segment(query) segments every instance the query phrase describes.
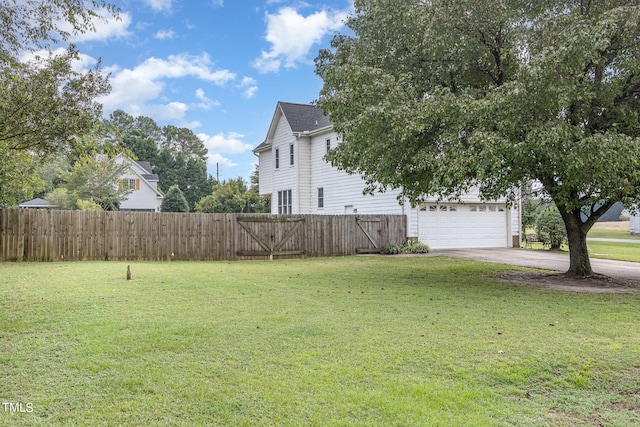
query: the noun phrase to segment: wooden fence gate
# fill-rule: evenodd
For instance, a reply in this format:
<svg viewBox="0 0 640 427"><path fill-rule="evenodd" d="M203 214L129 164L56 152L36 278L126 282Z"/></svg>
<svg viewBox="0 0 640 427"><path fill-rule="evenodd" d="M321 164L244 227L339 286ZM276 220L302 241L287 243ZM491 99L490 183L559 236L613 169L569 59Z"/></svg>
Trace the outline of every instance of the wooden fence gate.
<svg viewBox="0 0 640 427"><path fill-rule="evenodd" d="M243 248L237 250L236 253L239 257L248 256L268 256L270 260L275 256L285 256L306 255L307 251L304 247L305 238L303 225L305 221L304 217L296 217L292 218L282 217L238 217L236 220L241 229L251 238L249 239L241 239ZM255 249L256 243L260 249Z"/></svg>
<svg viewBox="0 0 640 427"><path fill-rule="evenodd" d="M365 236L368 243L368 247L356 247L355 252L359 254L378 253L382 252L382 248L380 247L382 226L380 217L356 217L356 223L358 228Z"/></svg>

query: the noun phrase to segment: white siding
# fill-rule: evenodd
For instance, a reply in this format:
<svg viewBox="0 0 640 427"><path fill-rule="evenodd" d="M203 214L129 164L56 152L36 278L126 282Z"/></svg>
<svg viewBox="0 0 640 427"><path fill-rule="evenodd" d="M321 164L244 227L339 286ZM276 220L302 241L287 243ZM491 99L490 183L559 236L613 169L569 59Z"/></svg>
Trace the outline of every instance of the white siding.
<svg viewBox="0 0 640 427"><path fill-rule="evenodd" d="M271 195L274 191L273 185L274 175L274 155L273 151L269 150L267 151L263 151L258 154L259 192L260 195Z"/></svg>
<svg viewBox="0 0 640 427"><path fill-rule="evenodd" d="M278 214L278 191L288 190L292 190L293 205L292 206L292 213L301 213L298 208L298 199L296 165L289 165L289 145L295 142L295 138L289 125L284 116L280 115L273 135L272 148L273 157L270 166L273 171L272 204L272 214ZM275 169L275 150L279 148L279 168Z"/></svg>
<svg viewBox="0 0 640 427"><path fill-rule="evenodd" d="M311 139L307 136L299 136L295 145L296 165L298 188L297 187L299 213L307 213L312 211L315 200L313 194L312 184L313 166L311 160Z"/></svg>

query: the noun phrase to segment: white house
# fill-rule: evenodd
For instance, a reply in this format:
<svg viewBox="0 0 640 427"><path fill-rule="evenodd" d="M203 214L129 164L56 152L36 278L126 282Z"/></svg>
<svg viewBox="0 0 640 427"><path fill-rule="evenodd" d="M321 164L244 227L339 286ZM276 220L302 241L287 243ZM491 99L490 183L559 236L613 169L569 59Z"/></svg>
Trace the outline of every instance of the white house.
<svg viewBox="0 0 640 427"><path fill-rule="evenodd" d="M366 182L358 175L350 175L333 167L324 160L324 155L339 142L331 122L313 105L278 102L265 141L252 151L259 157L259 191L261 195L272 195L272 214L401 214L407 216L408 238L417 238L435 249L450 248L511 247L520 245L520 214L518 206L509 207L504 199L486 203L480 200L477 193L462 197L462 202L438 202L435 198L412 208L407 202L403 205L398 201L399 189L373 195L362 195Z"/></svg>
<svg viewBox="0 0 640 427"><path fill-rule="evenodd" d="M114 159L118 164L127 163L129 167L126 173L118 179L118 186L122 188L129 188L133 190L128 196L128 198L120 204L120 211L160 212L163 196L157 187L158 183L158 175L152 172L152 168L149 162L141 161L134 161L122 154L118 154Z"/></svg>

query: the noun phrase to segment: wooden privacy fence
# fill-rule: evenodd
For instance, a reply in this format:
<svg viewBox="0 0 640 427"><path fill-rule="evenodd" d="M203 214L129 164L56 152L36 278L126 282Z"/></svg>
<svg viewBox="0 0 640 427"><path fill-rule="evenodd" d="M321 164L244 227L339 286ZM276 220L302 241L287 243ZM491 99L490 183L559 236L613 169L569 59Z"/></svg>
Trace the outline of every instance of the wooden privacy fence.
<svg viewBox="0 0 640 427"><path fill-rule="evenodd" d="M37 210L29 209L0 209L0 261L111 260L228 260L307 256L314 257L351 255L358 253L377 253L388 243L401 244L406 238L406 217L402 215L284 215L248 214L153 213Z"/></svg>

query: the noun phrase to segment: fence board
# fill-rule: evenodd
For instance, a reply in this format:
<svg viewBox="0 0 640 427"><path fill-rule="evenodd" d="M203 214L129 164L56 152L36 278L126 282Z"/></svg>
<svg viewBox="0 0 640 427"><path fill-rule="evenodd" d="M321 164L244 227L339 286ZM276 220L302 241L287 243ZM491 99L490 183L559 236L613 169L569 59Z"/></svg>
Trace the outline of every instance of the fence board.
<svg viewBox="0 0 640 427"><path fill-rule="evenodd" d="M160 213L64 211L20 209L0 209L0 261L113 260L146 260L155 261L178 260L215 260L264 259L272 255L282 258L305 256L316 257L353 255L357 249L372 247L369 239L356 222L359 217L367 231L380 247L390 242L403 242L406 237L406 217L401 215L299 215ZM238 222L238 218L245 218L244 229ZM257 243L255 236L260 236L265 246Z"/></svg>

